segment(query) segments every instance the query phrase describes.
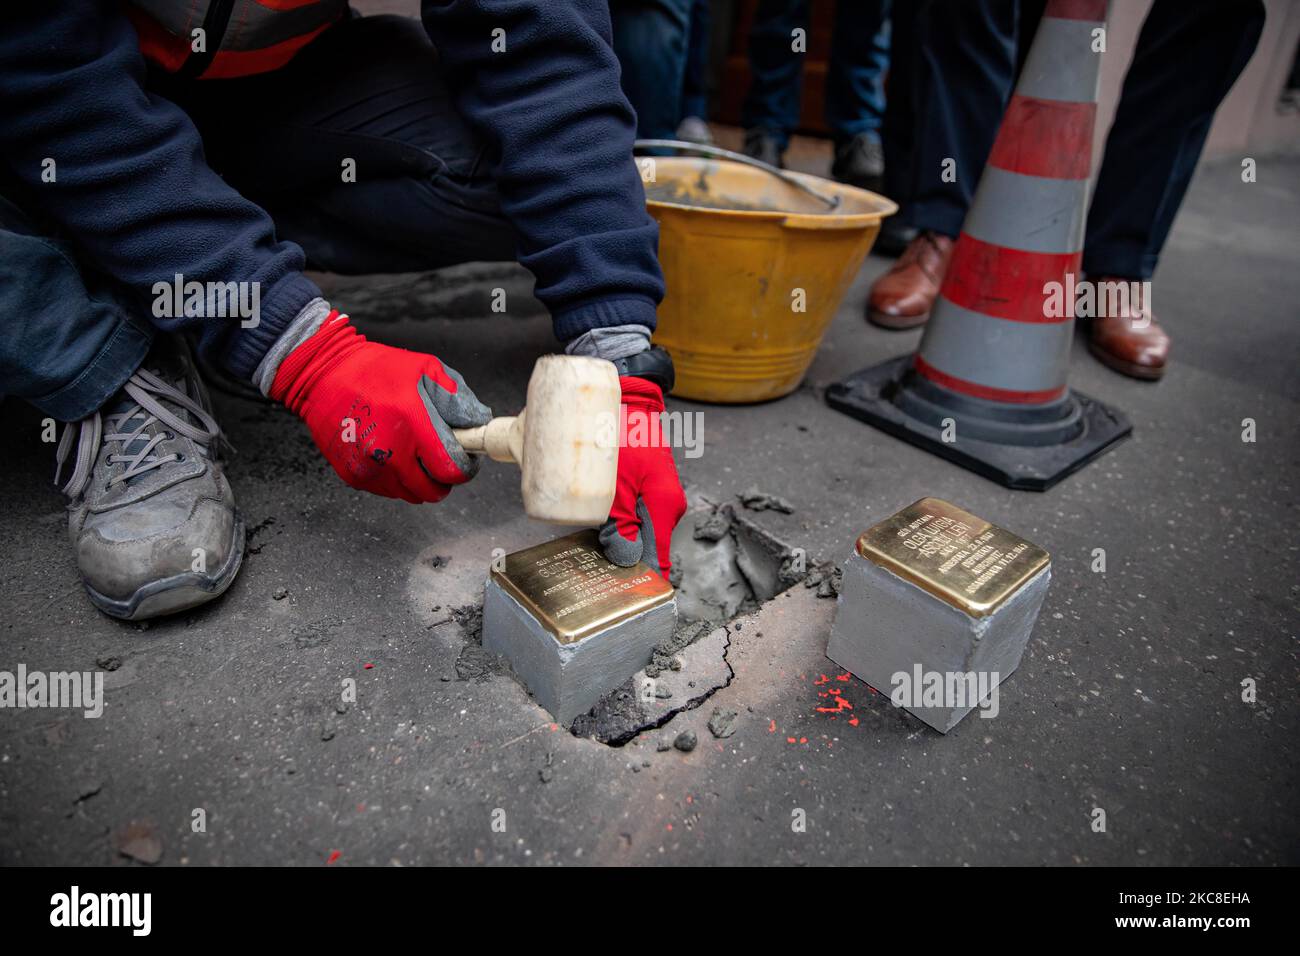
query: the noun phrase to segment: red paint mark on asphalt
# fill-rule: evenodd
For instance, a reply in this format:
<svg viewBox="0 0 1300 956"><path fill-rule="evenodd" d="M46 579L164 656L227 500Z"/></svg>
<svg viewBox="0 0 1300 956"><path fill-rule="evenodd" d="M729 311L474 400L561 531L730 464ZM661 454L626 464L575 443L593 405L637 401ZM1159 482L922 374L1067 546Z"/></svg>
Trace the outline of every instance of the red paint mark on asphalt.
<svg viewBox="0 0 1300 956"><path fill-rule="evenodd" d="M826 703L814 708L814 712L829 715L828 720L838 720L838 716L846 711L851 713L854 709L854 705L843 695L843 687L827 687L826 689L817 691L817 697ZM835 674L833 680L842 683L846 683L852 680L852 672L845 672ZM832 682L832 678L822 673L814 682L814 686L823 686ZM848 721L851 726L858 726L860 722L855 716Z"/></svg>
<svg viewBox="0 0 1300 956"><path fill-rule="evenodd" d="M769 729L769 733L775 733L777 728L776 727L776 723L774 719L770 720Z"/></svg>
<svg viewBox="0 0 1300 956"><path fill-rule="evenodd" d="M837 706L833 707L817 707L815 711L823 713L837 714L845 710L852 711L854 706L847 700L841 696L836 695L832 697Z"/></svg>
<svg viewBox="0 0 1300 956"><path fill-rule="evenodd" d="M326 865L333 865L341 856L341 851L333 850L327 859Z"/></svg>

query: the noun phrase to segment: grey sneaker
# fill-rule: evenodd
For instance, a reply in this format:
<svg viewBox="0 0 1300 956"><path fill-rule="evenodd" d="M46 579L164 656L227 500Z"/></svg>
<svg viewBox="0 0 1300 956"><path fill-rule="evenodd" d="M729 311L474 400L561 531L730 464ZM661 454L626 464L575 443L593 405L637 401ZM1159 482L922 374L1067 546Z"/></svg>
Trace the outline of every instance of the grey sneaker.
<svg viewBox="0 0 1300 956"><path fill-rule="evenodd" d="M832 168L832 177L837 181L875 192L883 190L884 156L881 141L870 134L860 133L836 146Z"/></svg>
<svg viewBox="0 0 1300 956"><path fill-rule="evenodd" d="M710 145L714 142L710 127L705 120L697 116L686 116L680 123L676 132L676 138L681 141Z"/></svg>
<svg viewBox="0 0 1300 956"><path fill-rule="evenodd" d="M81 576L91 601L106 614L125 620L141 620L194 607L223 594L241 566L245 542L244 524L215 453L221 432L211 414L209 398L184 343L174 336L160 336L142 366L100 412L66 426L57 451L56 485L70 451L76 446L73 474L62 490L68 496L69 530Z"/></svg>
<svg viewBox="0 0 1300 956"><path fill-rule="evenodd" d="M770 131L764 128L752 128L745 131L743 151L746 155L777 168L784 169L784 152L779 146L777 140Z"/></svg>

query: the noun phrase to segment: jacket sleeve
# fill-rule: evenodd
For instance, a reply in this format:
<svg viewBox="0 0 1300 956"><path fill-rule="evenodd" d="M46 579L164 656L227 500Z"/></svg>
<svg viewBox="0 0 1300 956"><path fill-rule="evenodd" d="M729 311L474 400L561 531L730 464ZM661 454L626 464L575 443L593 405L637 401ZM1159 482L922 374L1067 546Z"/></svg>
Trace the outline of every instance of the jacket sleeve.
<svg viewBox="0 0 1300 956"><path fill-rule="evenodd" d="M233 190L205 164L199 134L179 107L144 90L145 66L134 30L113 0L79 0L75 3L5 3L0 14L0 164L6 193L27 212L46 221L77 248L81 262L119 282L140 302L141 309L162 329L196 328L205 354L246 380L282 330L320 293L301 273L305 256L295 244L277 241L269 215ZM240 317L157 316L155 283L174 283L179 275L184 281L256 283L260 305L254 326L242 329Z"/></svg>
<svg viewBox="0 0 1300 956"><path fill-rule="evenodd" d="M552 310L557 337L567 341L598 327L633 324L655 328L655 307L665 291L657 257L658 228L646 211L643 188L631 151L636 127L633 110L621 89L619 65L612 48L608 0L423 0L423 19L460 112L496 148L496 172L503 211L519 232L519 260L536 275L536 295Z"/></svg>

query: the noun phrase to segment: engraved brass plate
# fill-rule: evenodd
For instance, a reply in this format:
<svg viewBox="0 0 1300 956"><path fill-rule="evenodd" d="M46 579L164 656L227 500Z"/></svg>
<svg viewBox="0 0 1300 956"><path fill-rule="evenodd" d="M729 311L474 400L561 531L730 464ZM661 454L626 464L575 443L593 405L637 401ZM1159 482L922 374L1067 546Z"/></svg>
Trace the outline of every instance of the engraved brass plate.
<svg viewBox="0 0 1300 956"><path fill-rule="evenodd" d="M596 531L585 530L504 556L504 570L493 569L491 576L563 644L575 643L598 631L671 600L675 591L661 575L643 563L624 568L610 563L601 552Z"/></svg>
<svg viewBox="0 0 1300 956"><path fill-rule="evenodd" d="M974 618L989 615L1050 562L1050 555L1043 549L948 502L934 498L923 498L863 533L857 541L858 554L923 589Z"/></svg>

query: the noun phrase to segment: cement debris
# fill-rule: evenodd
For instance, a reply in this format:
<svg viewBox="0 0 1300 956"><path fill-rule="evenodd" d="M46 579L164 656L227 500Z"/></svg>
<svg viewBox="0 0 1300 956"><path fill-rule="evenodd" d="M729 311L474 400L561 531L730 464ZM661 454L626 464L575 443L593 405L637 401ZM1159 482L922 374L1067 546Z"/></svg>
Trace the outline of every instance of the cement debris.
<svg viewBox="0 0 1300 956"><path fill-rule="evenodd" d="M665 670L680 671L682 666L678 653L708 633L714 627L709 621L679 621L672 638L656 646L650 663L645 668L646 676L657 677Z"/></svg>
<svg viewBox="0 0 1300 956"><path fill-rule="evenodd" d="M716 542L730 532L734 516L729 506L723 506L716 509L697 523L693 533L694 540Z"/></svg>
<svg viewBox="0 0 1300 956"><path fill-rule="evenodd" d="M482 629L483 609L481 604L466 604L451 609L452 618L464 633L466 641L481 645L482 635Z"/></svg>
<svg viewBox="0 0 1300 956"><path fill-rule="evenodd" d="M483 683L490 681L493 677L506 671L508 666L500 657L485 650L478 643L465 643L455 663L455 669L459 680Z"/></svg>
<svg viewBox="0 0 1300 956"><path fill-rule="evenodd" d="M646 726L647 718L638 695L634 676L606 695L586 714L580 715L573 720L570 729L575 736L592 738L614 746L619 746L635 737Z"/></svg>
<svg viewBox="0 0 1300 956"><path fill-rule="evenodd" d="M682 752L687 753L692 751L696 748L698 741L697 734L691 730L684 730L673 740L673 747Z"/></svg>
<svg viewBox="0 0 1300 956"><path fill-rule="evenodd" d="M715 737L721 739L732 736L736 731L739 714L733 710L725 710L721 708L714 708L708 722L708 728Z"/></svg>
<svg viewBox="0 0 1300 956"><path fill-rule="evenodd" d="M785 514L793 514L795 510L791 504L781 497L760 491L756 486L752 486L740 494L739 498L746 509L754 511L772 510Z"/></svg>
<svg viewBox="0 0 1300 956"><path fill-rule="evenodd" d="M842 584L843 569L832 562L824 562L817 565L808 573L803 582L806 588L817 587L817 598L835 598L839 595Z"/></svg>

